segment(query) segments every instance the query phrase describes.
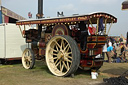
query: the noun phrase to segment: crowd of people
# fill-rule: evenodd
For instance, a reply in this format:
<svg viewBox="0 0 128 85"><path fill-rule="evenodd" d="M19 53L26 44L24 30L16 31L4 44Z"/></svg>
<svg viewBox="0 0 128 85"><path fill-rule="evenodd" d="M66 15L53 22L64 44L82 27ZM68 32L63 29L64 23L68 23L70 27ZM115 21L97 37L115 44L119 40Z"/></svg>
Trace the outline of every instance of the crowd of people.
<svg viewBox="0 0 128 85"><path fill-rule="evenodd" d="M108 59L107 61L110 63L117 62L127 62L128 54L128 44L127 44L124 42L123 41L119 42L114 42L116 41L112 42L111 39L108 39L107 43L104 45L103 49L103 53L102 54L105 59L105 56L107 56L107 60Z"/></svg>

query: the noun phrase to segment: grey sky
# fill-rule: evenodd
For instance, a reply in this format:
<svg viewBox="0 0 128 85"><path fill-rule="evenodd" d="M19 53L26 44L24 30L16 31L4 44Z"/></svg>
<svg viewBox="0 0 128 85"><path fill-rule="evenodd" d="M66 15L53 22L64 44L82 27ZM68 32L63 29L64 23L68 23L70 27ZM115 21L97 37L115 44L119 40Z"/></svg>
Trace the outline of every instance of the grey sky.
<svg viewBox="0 0 128 85"><path fill-rule="evenodd" d="M124 0L44 0L44 16L47 17L56 17L57 15L57 11L61 12L63 11L65 16L71 16L73 14L86 14L94 12L106 12L111 14L117 17L118 22L112 26L111 30L109 34L110 35L119 35L124 34L122 35L126 36L126 32L128 31L128 10L124 11L121 10L121 5ZM37 13L38 0L2 0L2 5L7 8L26 18L28 18L28 12L31 12L33 14L33 18L37 18L35 17Z"/></svg>

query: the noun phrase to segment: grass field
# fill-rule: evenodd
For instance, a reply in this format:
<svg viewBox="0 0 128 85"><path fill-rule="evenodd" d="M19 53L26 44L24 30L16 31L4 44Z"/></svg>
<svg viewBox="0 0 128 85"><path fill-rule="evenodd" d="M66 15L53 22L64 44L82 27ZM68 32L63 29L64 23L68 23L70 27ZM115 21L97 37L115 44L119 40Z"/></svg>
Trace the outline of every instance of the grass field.
<svg viewBox="0 0 128 85"><path fill-rule="evenodd" d="M107 63L105 62L103 66L98 70L99 74L98 79L94 80L91 79L90 72L88 71L84 71L79 69L75 74L74 78L68 77L57 77L51 74L46 65L45 62L41 61L36 61L36 63L34 69L28 70L27 70L23 68L21 63L17 63L10 65L0 65L0 85L79 85L104 85L103 82L103 78L106 78L118 76L125 72L127 69L128 71L128 63Z"/></svg>

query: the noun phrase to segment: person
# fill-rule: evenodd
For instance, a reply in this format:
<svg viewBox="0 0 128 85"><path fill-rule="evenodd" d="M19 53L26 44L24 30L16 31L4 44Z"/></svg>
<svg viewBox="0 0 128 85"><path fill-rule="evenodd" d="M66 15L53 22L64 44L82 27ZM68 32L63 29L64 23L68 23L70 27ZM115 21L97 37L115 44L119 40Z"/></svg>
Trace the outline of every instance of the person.
<svg viewBox="0 0 128 85"><path fill-rule="evenodd" d="M124 49L124 43L122 41L120 44L121 51L121 55L123 53Z"/></svg>
<svg viewBox="0 0 128 85"><path fill-rule="evenodd" d="M114 44L113 46L113 48L114 56L112 57L116 58L117 57L116 48Z"/></svg>
<svg viewBox="0 0 128 85"><path fill-rule="evenodd" d="M116 41L113 41L113 46L114 44L116 50L117 46L117 45Z"/></svg>
<svg viewBox="0 0 128 85"><path fill-rule="evenodd" d="M95 35L96 29L95 27L88 27L89 34L91 35Z"/></svg>
<svg viewBox="0 0 128 85"><path fill-rule="evenodd" d="M86 50L87 40L87 36L89 35L88 32L88 28L86 27L86 23L84 22L79 23L81 24L79 27L81 31L81 36L80 37L81 41L80 46L82 50Z"/></svg>
<svg viewBox="0 0 128 85"><path fill-rule="evenodd" d="M112 43L109 39L108 41L108 47L113 45L112 44Z"/></svg>
<svg viewBox="0 0 128 85"><path fill-rule="evenodd" d="M116 49L117 57L120 56L121 52L121 47L120 49L119 45L118 43Z"/></svg>
<svg viewBox="0 0 128 85"><path fill-rule="evenodd" d="M109 46L107 49L108 61L109 63L113 62L111 61L111 57L113 57L115 53L114 54L113 47L114 46Z"/></svg>
<svg viewBox="0 0 128 85"><path fill-rule="evenodd" d="M107 44L106 42L104 46L103 47L102 52L103 60L105 57L105 53L108 58L107 53Z"/></svg>
<svg viewBox="0 0 128 85"><path fill-rule="evenodd" d="M127 45L123 44L124 51L123 49L122 51L122 55L121 56L123 61L126 62L126 57L128 57L128 43Z"/></svg>

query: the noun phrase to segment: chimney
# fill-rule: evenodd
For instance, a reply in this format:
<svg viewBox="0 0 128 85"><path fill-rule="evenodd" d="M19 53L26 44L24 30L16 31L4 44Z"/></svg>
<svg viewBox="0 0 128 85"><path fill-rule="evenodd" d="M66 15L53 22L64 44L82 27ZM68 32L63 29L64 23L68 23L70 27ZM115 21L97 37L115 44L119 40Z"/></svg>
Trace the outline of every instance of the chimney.
<svg viewBox="0 0 128 85"><path fill-rule="evenodd" d="M43 16L43 0L38 0L38 12L36 16L38 17L36 18L42 18Z"/></svg>

